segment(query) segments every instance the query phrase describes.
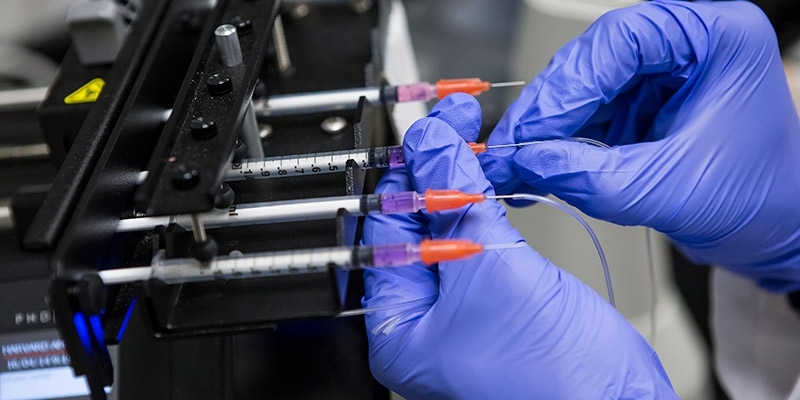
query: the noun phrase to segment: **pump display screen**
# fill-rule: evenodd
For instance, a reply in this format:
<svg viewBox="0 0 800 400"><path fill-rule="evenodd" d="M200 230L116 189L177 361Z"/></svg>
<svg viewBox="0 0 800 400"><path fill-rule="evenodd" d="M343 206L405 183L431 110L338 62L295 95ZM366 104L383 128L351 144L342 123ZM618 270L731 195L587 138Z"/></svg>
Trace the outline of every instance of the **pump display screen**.
<svg viewBox="0 0 800 400"><path fill-rule="evenodd" d="M46 330L0 334L0 346L2 361L0 365L0 400L16 400L57 399L70 400L87 399L90 392L84 377L75 377L69 365L70 360L63 343L54 329Z"/></svg>

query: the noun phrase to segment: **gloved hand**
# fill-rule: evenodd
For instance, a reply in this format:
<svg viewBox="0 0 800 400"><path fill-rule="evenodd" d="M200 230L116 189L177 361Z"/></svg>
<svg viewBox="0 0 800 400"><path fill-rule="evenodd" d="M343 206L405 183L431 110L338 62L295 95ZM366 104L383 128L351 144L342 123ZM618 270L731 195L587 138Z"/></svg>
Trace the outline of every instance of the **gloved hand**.
<svg viewBox="0 0 800 400"><path fill-rule="evenodd" d="M491 150L480 157L487 175L500 194L534 189L549 192L597 218L624 225L645 225L667 234L693 261L720 265L754 279L763 287L774 291L800 290L800 124L788 88L773 30L757 6L745 1L708 2L652 1L605 14L582 35L557 52L549 66L524 91L506 113L487 143L509 143L570 136L590 137L616 146L610 150L576 142L552 142L515 149Z"/></svg>
<svg viewBox="0 0 800 400"><path fill-rule="evenodd" d="M656 353L616 310L589 288L527 247L500 251L489 251L465 260L441 263L430 268L420 265L365 270L366 295L362 304L368 308L379 308L421 299L429 302L371 313L365 317L369 335L371 371L380 382L409 399L455 398L484 399L676 398ZM476 158L457 132L474 141L480 126L480 108L470 95L448 95L428 117L416 122L406 133L404 147L407 169L387 172L379 183L378 192L455 188L468 193L494 194ZM504 208L493 199L461 209L428 214L369 216L364 225L363 245L418 242L427 237L437 239L462 238L485 244L519 242L524 240L505 218Z"/></svg>

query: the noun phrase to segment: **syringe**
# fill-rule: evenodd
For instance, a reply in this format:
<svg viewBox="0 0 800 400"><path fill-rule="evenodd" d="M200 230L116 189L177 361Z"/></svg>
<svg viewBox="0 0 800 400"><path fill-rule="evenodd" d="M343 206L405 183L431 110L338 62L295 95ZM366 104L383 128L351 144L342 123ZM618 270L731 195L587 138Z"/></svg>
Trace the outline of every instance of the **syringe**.
<svg viewBox="0 0 800 400"><path fill-rule="evenodd" d="M516 248L526 246L524 242L505 244L484 245L465 240L435 240L427 239L418 244L404 244L349 247L336 247L255 253L247 255L216 257L206 264L194 259L175 259L155 261L153 266L112 269L100 271L99 276L105 285L112 285L156 279L169 284L218 280L242 279L319 272L325 271L332 267L348 270L354 270L369 267L387 267L408 265L419 261L427 265L441 262L462 259L484 251Z"/></svg>
<svg viewBox="0 0 800 400"><path fill-rule="evenodd" d="M257 179L283 177L300 176L344 171L348 160L354 160L361 169L384 168L393 168L406 165L402 146L388 146L365 149L358 149L272 157L260 159L245 159L239 164L234 164L225 176L225 180ZM491 149L509 147L521 147L539 143L563 140L581 142L607 148L608 146L596 140L578 137L568 137L559 139L552 139L519 143L488 145L484 143L469 142L467 143L476 155Z"/></svg>
<svg viewBox="0 0 800 400"><path fill-rule="evenodd" d="M412 191L391 193L304 199L236 205L228 209L195 214L205 227L211 229L215 228L298 221L303 221L335 218L339 210L343 209L353 216L360 216L372 214L389 214L412 213L422 210L433 212L459 208L467 204L480 202L493 197L482 194L469 194L454 190L437 190L429 189L423 194ZM179 216L138 217L119 220L116 230L119 233L152 230L155 226L176 223L188 230L192 229L191 215L177 215Z"/></svg>
<svg viewBox="0 0 800 400"><path fill-rule="evenodd" d="M381 147L323 152L269 157L257 159L246 159L239 163L234 163L224 176L224 181L231 181L249 179L263 179L304 176L345 171L348 160L353 160L360 169L387 168L394 168L406 165L402 146L386 146ZM491 149L509 147L521 147L541 143L562 140L581 142L607 148L605 144L592 139L577 137L567 137L559 139L551 139L518 143L491 145L473 142L467 143L476 155ZM148 175L148 171L141 171L137 179L138 184L143 182Z"/></svg>
<svg viewBox="0 0 800 400"><path fill-rule="evenodd" d="M478 78L468 78L464 79L441 79L434 84L427 82L423 82L405 85L357 88L270 96L269 98L254 100L254 110L257 116L261 117L314 112L319 112L355 108L358 103L360 97L364 97L372 104L389 104L416 101L426 101L437 98L442 98L452 93L463 92L476 96L492 88L519 86L524 85L526 81L519 81L495 83L486 82Z"/></svg>

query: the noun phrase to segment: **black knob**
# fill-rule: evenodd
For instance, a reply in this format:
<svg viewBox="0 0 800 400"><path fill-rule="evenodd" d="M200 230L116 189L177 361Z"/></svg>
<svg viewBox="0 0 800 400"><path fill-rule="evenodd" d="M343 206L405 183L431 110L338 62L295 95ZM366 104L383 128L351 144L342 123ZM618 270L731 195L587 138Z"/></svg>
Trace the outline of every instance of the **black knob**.
<svg viewBox="0 0 800 400"><path fill-rule="evenodd" d="M212 75L207 78L207 86L209 91L212 96L220 96L229 93L233 90L232 82L230 77L222 74L217 73Z"/></svg>
<svg viewBox="0 0 800 400"><path fill-rule="evenodd" d="M213 121L205 121L202 117L198 117L191 120L189 125L192 135L195 140L204 140L209 139L215 136L217 132L216 126Z"/></svg>
<svg viewBox="0 0 800 400"><path fill-rule="evenodd" d="M202 242L195 242L191 247L191 252L194 257L200 261L206 262L211 260L218 255L218 245L213 239L209 238Z"/></svg>
<svg viewBox="0 0 800 400"><path fill-rule="evenodd" d="M252 32L253 28L251 20L236 16L231 20L230 24L236 27L238 36L243 36L248 34Z"/></svg>
<svg viewBox="0 0 800 400"><path fill-rule="evenodd" d="M189 190L194 187L199 183L199 171L196 169L188 167L184 165L178 165L172 168L171 179L173 187L179 190Z"/></svg>
<svg viewBox="0 0 800 400"><path fill-rule="evenodd" d="M235 193L228 184L222 183L218 192L216 193L214 203L214 207L218 209L227 209L233 205L235 198Z"/></svg>

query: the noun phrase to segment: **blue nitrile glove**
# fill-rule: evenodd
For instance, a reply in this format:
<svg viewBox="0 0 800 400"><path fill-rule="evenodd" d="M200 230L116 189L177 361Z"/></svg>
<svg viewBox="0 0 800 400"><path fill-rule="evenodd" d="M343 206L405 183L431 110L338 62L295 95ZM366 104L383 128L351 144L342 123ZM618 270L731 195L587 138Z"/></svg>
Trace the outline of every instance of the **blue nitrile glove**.
<svg viewBox="0 0 800 400"><path fill-rule="evenodd" d="M490 138L489 143L521 142L568 136L592 137L615 147L610 150L574 142L536 144L520 149L490 150L479 158L499 194L532 188L552 193L592 216L623 225L646 225L667 234L694 262L713 263L750 277L773 292L800 290L800 124L789 92L774 33L767 19L755 5L745 1L711 2L654 1L606 13L581 36L560 50L545 71L536 78L509 109Z"/></svg>
<svg viewBox="0 0 800 400"><path fill-rule="evenodd" d="M371 371L380 382L409 399L451 398L456 399L647 399L676 397L655 352L621 315L591 289L526 246L502 251L489 251L462 261L447 262L428 268L421 264L365 271L366 295L362 304L368 308L378 308L421 299L423 303L369 314L365 317L369 335ZM378 192L436 189L456 189L469 193L494 194L476 158L455 130L474 140L480 126L480 109L471 95L448 95L428 117L416 122L406 134L404 148L408 172L400 170L387 172L379 184ZM363 245L417 243L428 237L435 239L465 238L483 244L514 243L524 240L506 219L503 207L493 200L460 209L429 214L369 216L364 226Z"/></svg>

